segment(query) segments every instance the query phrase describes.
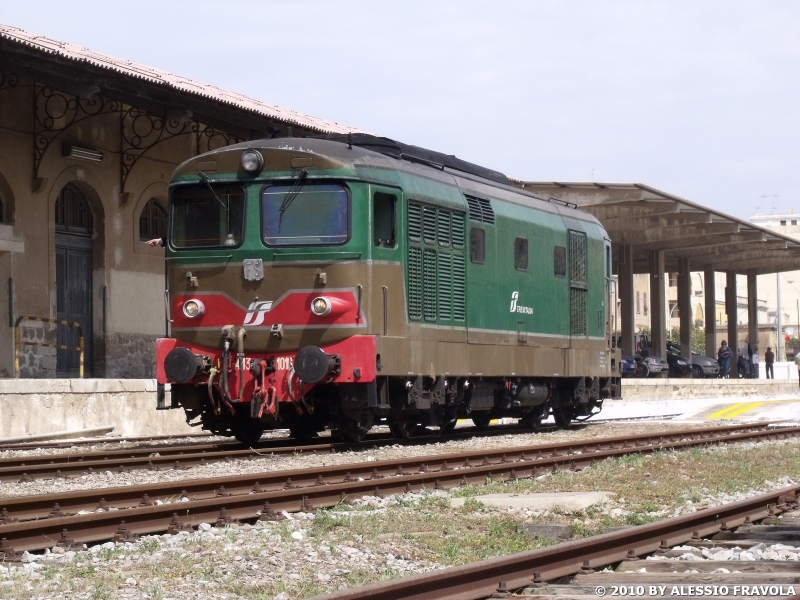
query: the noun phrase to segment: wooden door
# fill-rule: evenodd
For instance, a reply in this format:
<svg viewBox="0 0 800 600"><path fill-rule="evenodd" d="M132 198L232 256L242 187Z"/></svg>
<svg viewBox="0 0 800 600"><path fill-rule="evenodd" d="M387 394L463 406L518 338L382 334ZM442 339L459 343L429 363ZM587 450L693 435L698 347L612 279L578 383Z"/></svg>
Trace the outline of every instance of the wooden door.
<svg viewBox="0 0 800 600"><path fill-rule="evenodd" d="M57 202L56 211L56 273L57 319L80 323L84 339L84 377L91 376L93 360L92 345L93 334L92 327L92 216L85 198L75 187L67 186L62 191ZM58 349L56 369L58 377L78 378L79 374L79 352ZM77 328L57 325L57 344L75 347L79 346L79 334Z"/></svg>

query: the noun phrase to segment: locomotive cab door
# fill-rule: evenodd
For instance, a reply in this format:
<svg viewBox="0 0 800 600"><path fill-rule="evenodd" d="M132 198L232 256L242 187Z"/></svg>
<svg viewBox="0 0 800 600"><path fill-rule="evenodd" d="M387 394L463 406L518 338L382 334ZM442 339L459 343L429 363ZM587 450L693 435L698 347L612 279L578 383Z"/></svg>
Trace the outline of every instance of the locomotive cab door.
<svg viewBox="0 0 800 600"><path fill-rule="evenodd" d="M403 252L401 241L404 235L403 221L400 217L403 203L403 195L401 189L374 185L370 185L370 215L371 225L370 256L373 260L371 270L369 290L371 290L374 319L377 325L376 330L381 336L402 336L405 329L406 322L403 312L403 284L399 276L399 270L395 265L402 264Z"/></svg>

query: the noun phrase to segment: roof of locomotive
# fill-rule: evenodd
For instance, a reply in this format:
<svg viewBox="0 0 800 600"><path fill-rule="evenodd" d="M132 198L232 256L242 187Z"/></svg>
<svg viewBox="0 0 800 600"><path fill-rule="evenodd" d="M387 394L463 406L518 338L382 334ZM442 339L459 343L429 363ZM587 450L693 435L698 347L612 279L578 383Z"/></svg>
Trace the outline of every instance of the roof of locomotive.
<svg viewBox="0 0 800 600"><path fill-rule="evenodd" d="M297 153L315 156L314 169L357 170L361 168L373 168L398 171L456 186L463 192L492 196L494 199L535 208L567 217L593 223L602 228L602 224L591 214L578 208L573 204L541 196L515 186L504 174L461 160L456 157L404 144L385 138L361 134L350 136L328 136L324 138L281 138L256 140L223 147L188 159L176 168L172 180L194 176L203 169L213 182L213 175L201 167L214 161L214 172L243 174L239 165L241 152L247 149L282 152L297 158ZM288 156L284 161L266 161L267 163L276 162L271 170L283 170L278 165L283 162L287 170L297 171L299 167L291 166ZM264 179L263 171L255 179Z"/></svg>

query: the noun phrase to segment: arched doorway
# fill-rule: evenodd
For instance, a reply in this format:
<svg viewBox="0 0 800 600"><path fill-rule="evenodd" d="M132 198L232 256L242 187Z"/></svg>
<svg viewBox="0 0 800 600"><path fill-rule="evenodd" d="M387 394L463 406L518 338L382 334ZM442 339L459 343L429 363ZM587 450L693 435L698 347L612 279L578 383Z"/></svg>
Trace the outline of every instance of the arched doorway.
<svg viewBox="0 0 800 600"><path fill-rule="evenodd" d="M84 377L91 376L91 367L93 363L92 340L92 250L93 216L88 201L76 186L68 183L61 191L57 199L55 212L57 319L79 322L84 336ZM77 352L58 349L56 370L58 377L79 377L79 356ZM58 325L57 340L58 345L78 346L79 339L76 328Z"/></svg>

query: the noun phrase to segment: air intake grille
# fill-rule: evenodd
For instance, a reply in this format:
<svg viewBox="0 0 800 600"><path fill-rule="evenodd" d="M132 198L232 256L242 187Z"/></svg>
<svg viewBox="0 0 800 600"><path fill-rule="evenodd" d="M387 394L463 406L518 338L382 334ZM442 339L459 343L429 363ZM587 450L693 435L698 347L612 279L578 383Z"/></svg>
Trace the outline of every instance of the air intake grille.
<svg viewBox="0 0 800 600"><path fill-rule="evenodd" d="M469 208L470 219L483 222L494 225L495 221L494 213L489 200L470 196L466 196L466 198Z"/></svg>
<svg viewBox="0 0 800 600"><path fill-rule="evenodd" d="M587 323L588 319L587 313L588 309L587 302L588 297L586 264L587 260L587 235L583 232L569 230L569 258L570 298L570 335L588 335Z"/></svg>
<svg viewBox="0 0 800 600"><path fill-rule="evenodd" d="M408 207L408 225L409 241L419 241L422 236L422 207L419 205L410 203Z"/></svg>
<svg viewBox="0 0 800 600"><path fill-rule="evenodd" d="M422 317L422 249L409 246L408 253L408 304L409 318L412 320L420 320Z"/></svg>
<svg viewBox="0 0 800 600"><path fill-rule="evenodd" d="M570 288L570 331L572 335L587 335L587 296L588 290L577 288Z"/></svg>
<svg viewBox="0 0 800 600"><path fill-rule="evenodd" d="M410 201L408 207L408 226L409 238L407 271L408 283L408 302L409 320L418 321L451 323L465 320L466 310L465 215L436 207Z"/></svg>

